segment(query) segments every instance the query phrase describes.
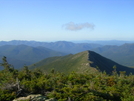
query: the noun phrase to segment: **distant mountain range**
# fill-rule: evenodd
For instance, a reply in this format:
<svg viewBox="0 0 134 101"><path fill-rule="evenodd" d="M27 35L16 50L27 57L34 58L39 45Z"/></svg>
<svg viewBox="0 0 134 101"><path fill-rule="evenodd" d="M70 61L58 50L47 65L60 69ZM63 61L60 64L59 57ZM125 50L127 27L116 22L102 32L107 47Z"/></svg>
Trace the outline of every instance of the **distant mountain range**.
<svg viewBox="0 0 134 101"><path fill-rule="evenodd" d="M76 43L64 41L50 42L46 42L28 41L23 41L16 40L12 41L0 41L0 58L3 58L1 57L6 56L10 64L14 65L15 68L19 68L25 65L29 65L39 61L46 58L56 56L61 56L69 54L74 54L88 50L91 50L96 52L102 55L103 56L108 58L120 64L127 66L134 66L134 44L130 44L128 41L129 44L124 44L120 46L114 45L108 45L104 46L99 44L93 43ZM115 41L115 43L122 43L126 41L124 41ZM111 43L114 41L101 41L103 42L107 42Z"/></svg>
<svg viewBox="0 0 134 101"><path fill-rule="evenodd" d="M124 44L127 43L134 43L134 41L130 41L116 40L104 40L96 41L86 40L83 40L79 41L73 41L76 43L90 43L99 44L104 46L105 45L115 45L119 46Z"/></svg>
<svg viewBox="0 0 134 101"><path fill-rule="evenodd" d="M13 65L14 65L15 68L20 68L24 66L25 65L29 65L41 60L49 57L58 56L62 56L67 54L60 52L59 52L43 47L34 47L23 45L16 45L18 46L12 45L3 45L5 46L0 46L0 57L2 61L2 57L5 56L6 56L9 63ZM0 62L2 62L1 60Z"/></svg>
<svg viewBox="0 0 134 101"><path fill-rule="evenodd" d="M105 71L109 74L111 74L114 69L113 67L116 66L116 70L119 74L119 71L126 71L128 75L130 72L134 73L134 69L123 66L118 64L119 63L113 62L113 61L102 56L92 51L85 51L80 53L79 53L72 55L74 54L66 55L68 56L53 57L45 59L37 63L34 63L36 64L30 66L30 70L31 69L37 68L43 70L47 72L50 72L53 68L56 71L67 73L69 73L73 71L78 72L94 72L98 70L101 71Z"/></svg>
<svg viewBox="0 0 134 101"><path fill-rule="evenodd" d="M85 43L76 43L64 41L50 42L44 42L30 41L23 41L16 40L12 41L0 41L0 46L7 45L25 45L35 47L41 46L44 47L57 51L66 53L70 54L68 53L77 53L88 50L99 47L103 46L102 45L91 43L93 44Z"/></svg>
<svg viewBox="0 0 134 101"><path fill-rule="evenodd" d="M101 54L101 55L106 57L123 65L130 66L134 66L134 44L123 44L125 45L117 46L113 46L109 45L101 47L99 47L95 49L92 50L98 53Z"/></svg>

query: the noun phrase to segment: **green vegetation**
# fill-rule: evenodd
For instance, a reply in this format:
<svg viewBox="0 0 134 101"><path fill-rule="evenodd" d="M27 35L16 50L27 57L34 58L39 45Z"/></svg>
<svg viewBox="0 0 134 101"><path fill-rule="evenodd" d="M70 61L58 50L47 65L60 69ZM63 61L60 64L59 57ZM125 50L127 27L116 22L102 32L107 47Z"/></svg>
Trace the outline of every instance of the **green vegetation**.
<svg viewBox="0 0 134 101"><path fill-rule="evenodd" d="M45 71L46 72L50 72L50 70L54 68L56 72L57 71L67 73L69 73L73 71L79 72L90 71L93 69L94 70L93 68L89 68L89 62L91 61L88 61L88 51L84 51L86 52L82 52L74 55L72 54L64 56L57 57L53 57L45 59L37 63L30 66L28 67L31 69L37 68Z"/></svg>
<svg viewBox="0 0 134 101"><path fill-rule="evenodd" d="M118 74L116 70L116 67L112 67L114 71L112 75L110 75L105 72L101 72L97 71L93 72L87 71L83 73L79 73L73 72L66 74L60 72L56 72L53 68L50 73L45 73L38 69L34 70L29 70L27 66L23 66L25 67L20 71L14 69L11 66L7 61L5 56L1 65L2 67L3 66L4 70L0 71L0 101L10 101L18 97L22 96L26 96L30 94L41 94L45 96L47 97L45 98L54 98L58 100L59 101L133 101L134 97L134 86L133 88L134 82L134 75L130 74L125 76L125 72L122 71Z"/></svg>

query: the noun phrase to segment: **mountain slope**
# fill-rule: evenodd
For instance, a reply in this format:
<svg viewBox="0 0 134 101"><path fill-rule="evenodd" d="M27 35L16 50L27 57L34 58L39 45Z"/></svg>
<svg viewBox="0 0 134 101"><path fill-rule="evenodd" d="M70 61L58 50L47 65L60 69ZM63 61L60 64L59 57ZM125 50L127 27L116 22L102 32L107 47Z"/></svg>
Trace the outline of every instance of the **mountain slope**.
<svg viewBox="0 0 134 101"><path fill-rule="evenodd" d="M86 51L76 54L72 55L72 54L66 56L58 57L53 57L45 59L35 64L36 65L31 65L30 67L31 69L36 68L42 69L43 70L47 72L51 72L49 71L54 68L57 71L68 73L73 71L80 72L91 71L89 72L94 72L98 69L95 67L99 67L100 72L101 71L105 71L110 74L111 74L114 69L113 70L113 66L116 66L117 68L117 72L122 71L126 71L128 75L130 72L134 73L134 69L129 68L124 66L122 66L112 61L111 60L104 57L92 51Z"/></svg>
<svg viewBox="0 0 134 101"><path fill-rule="evenodd" d="M14 65L15 68L19 68L25 65L29 65L41 60L46 58L56 56L61 56L66 54L59 52L43 47L34 47L23 45L13 46L15 45L6 45L4 46L0 46L0 55L1 57L6 56L9 63L13 65Z"/></svg>
<svg viewBox="0 0 134 101"><path fill-rule="evenodd" d="M102 55L103 56L104 56L119 63L120 64L128 66L134 66L134 44L123 44L125 45L117 46L105 46L94 49L92 50Z"/></svg>
<svg viewBox="0 0 134 101"><path fill-rule="evenodd" d="M67 73L74 71L85 71L89 69L90 69L88 64L89 64L89 61L87 60L88 56L87 58L88 54L87 56L88 53L86 52L82 52L74 55L71 54L66 56L54 57L48 58L41 61L35 64L37 68L38 67L40 69L44 70L48 72L50 72L50 70L54 68L56 71ZM31 69L35 68L34 65L31 65L30 67Z"/></svg>

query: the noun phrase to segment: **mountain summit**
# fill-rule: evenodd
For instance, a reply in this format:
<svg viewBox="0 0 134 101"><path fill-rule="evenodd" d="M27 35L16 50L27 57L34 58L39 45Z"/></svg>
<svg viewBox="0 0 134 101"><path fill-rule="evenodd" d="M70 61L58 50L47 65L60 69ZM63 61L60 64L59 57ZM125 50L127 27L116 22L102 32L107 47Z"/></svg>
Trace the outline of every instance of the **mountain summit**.
<svg viewBox="0 0 134 101"><path fill-rule="evenodd" d="M130 68L120 65L117 63L98 54L92 51L83 51L85 52L81 52L73 55L74 54L67 55L65 56L53 57L45 59L35 64L30 66L31 69L36 68L38 68L43 70L47 72L50 72L51 69L55 69L55 71L57 71L67 73L74 71L79 72L86 72L84 71L94 72L98 70L101 71L106 71L106 73L111 74L114 69L113 67L116 67L116 70L117 72L122 71L126 71L127 74L132 73L134 73L134 69ZM36 64L36 67L35 66Z"/></svg>

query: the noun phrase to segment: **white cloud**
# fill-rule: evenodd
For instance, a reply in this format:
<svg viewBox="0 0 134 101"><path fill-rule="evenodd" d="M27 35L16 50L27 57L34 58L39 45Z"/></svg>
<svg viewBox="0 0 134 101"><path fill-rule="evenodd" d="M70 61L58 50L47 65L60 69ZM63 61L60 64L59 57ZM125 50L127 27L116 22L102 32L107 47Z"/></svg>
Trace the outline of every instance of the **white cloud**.
<svg viewBox="0 0 134 101"><path fill-rule="evenodd" d="M74 22L70 22L68 23L63 25L64 28L68 30L74 31L81 30L84 28L94 29L94 27L95 25L91 23L86 22L86 23L75 24Z"/></svg>

